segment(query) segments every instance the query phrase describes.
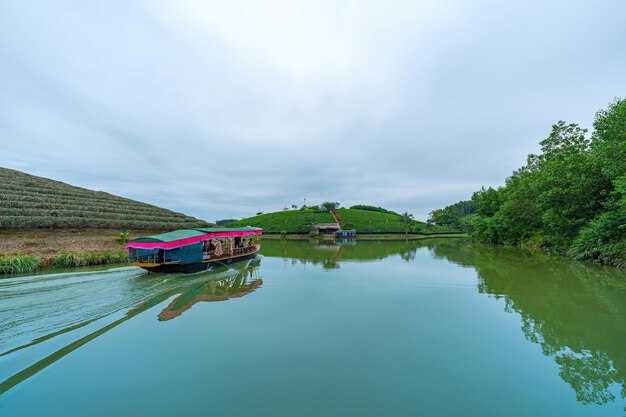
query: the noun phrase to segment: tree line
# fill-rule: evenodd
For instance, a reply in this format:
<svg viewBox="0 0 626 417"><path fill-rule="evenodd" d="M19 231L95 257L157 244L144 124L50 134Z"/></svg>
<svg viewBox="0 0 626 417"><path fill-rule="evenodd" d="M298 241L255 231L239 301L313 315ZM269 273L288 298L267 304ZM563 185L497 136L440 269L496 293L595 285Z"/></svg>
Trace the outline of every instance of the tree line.
<svg viewBox="0 0 626 417"><path fill-rule="evenodd" d="M526 165L513 172L505 181L505 185L497 188L482 188L474 193L470 200L462 201L430 213L429 223L462 228L479 241L500 244L531 246L568 254L577 259L594 261L626 268L626 99L616 99L605 109L598 111L595 116L591 135L577 124L560 121L554 125L548 137L540 142L542 152L528 156Z"/></svg>

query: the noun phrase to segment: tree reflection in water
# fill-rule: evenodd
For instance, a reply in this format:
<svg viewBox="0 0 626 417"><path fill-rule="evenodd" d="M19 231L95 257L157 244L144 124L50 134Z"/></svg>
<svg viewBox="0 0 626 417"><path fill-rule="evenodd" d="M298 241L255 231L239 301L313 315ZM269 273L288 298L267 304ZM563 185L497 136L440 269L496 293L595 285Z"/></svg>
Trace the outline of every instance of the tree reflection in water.
<svg viewBox="0 0 626 417"><path fill-rule="evenodd" d="M578 401L585 404L602 404L616 400L616 386L620 386L622 399L626 398L626 272L611 268L577 263L568 259L540 254L525 254L518 249L472 244L449 240L424 241L436 258L442 258L461 265L474 267L478 275L478 291L497 298L504 298L506 311L521 314L522 330L527 340L540 345L544 354L553 358L560 368L559 376L575 390Z"/></svg>

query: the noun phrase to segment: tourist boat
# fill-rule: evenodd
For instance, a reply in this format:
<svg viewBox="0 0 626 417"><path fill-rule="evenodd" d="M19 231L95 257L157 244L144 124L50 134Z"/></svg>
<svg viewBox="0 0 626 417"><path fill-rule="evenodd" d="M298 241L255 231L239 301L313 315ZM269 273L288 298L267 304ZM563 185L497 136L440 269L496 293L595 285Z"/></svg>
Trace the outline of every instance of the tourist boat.
<svg viewBox="0 0 626 417"><path fill-rule="evenodd" d="M222 265L256 256L260 248L255 237L262 234L262 229L248 226L241 228L193 228L176 230L156 235L138 238L129 242L126 247L128 255L129 265L136 266L155 272L196 272L208 269L216 265Z"/></svg>

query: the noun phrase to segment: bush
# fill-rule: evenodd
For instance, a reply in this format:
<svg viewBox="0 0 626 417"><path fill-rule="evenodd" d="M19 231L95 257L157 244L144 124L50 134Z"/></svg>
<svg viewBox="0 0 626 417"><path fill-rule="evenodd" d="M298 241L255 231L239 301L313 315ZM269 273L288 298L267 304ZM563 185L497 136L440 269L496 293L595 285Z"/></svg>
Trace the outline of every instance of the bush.
<svg viewBox="0 0 626 417"><path fill-rule="evenodd" d="M71 253L61 253L54 258L51 263L51 267L63 268L67 268L79 266L83 265L82 260L78 255Z"/></svg>
<svg viewBox="0 0 626 417"><path fill-rule="evenodd" d="M5 274L28 273L32 272L39 268L39 261L36 257L32 256L23 255L7 256L0 255L0 274Z"/></svg>
<svg viewBox="0 0 626 417"><path fill-rule="evenodd" d="M127 230L128 231L119 232L119 236L118 241L119 243L124 244L128 243L129 239L129 233L131 233Z"/></svg>
<svg viewBox="0 0 626 417"><path fill-rule="evenodd" d="M350 209L354 209L361 210L379 212L383 213L387 213L397 215L399 216L399 214L393 211L388 210L381 207L373 206L369 205L365 205L359 204L361 205L354 205L350 207Z"/></svg>

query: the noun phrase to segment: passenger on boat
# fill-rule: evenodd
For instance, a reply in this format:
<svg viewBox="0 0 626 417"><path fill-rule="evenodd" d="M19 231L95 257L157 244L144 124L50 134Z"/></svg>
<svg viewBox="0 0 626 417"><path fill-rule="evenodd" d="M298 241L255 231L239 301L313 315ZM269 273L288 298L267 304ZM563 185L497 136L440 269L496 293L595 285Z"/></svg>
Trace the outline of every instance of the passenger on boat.
<svg viewBox="0 0 626 417"><path fill-rule="evenodd" d="M215 256L220 257L218 256L222 256L224 252L223 249L222 244L220 239L216 240L215 249Z"/></svg>
<svg viewBox="0 0 626 417"><path fill-rule="evenodd" d="M233 249L234 243L232 239L230 238L228 238L227 241L227 250L230 256L231 255L232 257L233 253Z"/></svg>
<svg viewBox="0 0 626 417"><path fill-rule="evenodd" d="M246 242L245 238L242 243L242 247L245 248L249 247L249 244L247 240Z"/></svg>

